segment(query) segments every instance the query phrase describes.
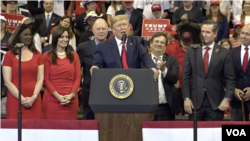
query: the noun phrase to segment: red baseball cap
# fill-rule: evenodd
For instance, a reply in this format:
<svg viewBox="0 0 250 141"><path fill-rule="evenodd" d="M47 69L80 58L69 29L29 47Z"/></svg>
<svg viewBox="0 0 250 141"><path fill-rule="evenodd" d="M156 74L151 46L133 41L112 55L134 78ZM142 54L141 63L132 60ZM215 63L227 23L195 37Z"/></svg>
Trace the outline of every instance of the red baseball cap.
<svg viewBox="0 0 250 141"><path fill-rule="evenodd" d="M239 26L243 27L244 25L245 24L241 21L237 21L234 23L234 27Z"/></svg>
<svg viewBox="0 0 250 141"><path fill-rule="evenodd" d="M151 9L152 11L157 10L161 10L161 5L159 4L155 4L151 6Z"/></svg>
<svg viewBox="0 0 250 141"><path fill-rule="evenodd" d="M18 3L18 1L14 0L8 0L7 3L7 4L11 2L15 2Z"/></svg>
<svg viewBox="0 0 250 141"><path fill-rule="evenodd" d="M187 39L191 41L192 39L193 41L193 37L191 32L183 32L181 36L182 41L183 40Z"/></svg>
<svg viewBox="0 0 250 141"><path fill-rule="evenodd" d="M212 0L210 3L210 6L216 4L216 5L220 5L219 1Z"/></svg>
<svg viewBox="0 0 250 141"><path fill-rule="evenodd" d="M176 26L171 24L169 25L167 25L165 29L166 32L167 30L170 34L175 35L177 34L176 30L177 30Z"/></svg>
<svg viewBox="0 0 250 141"><path fill-rule="evenodd" d="M127 3L131 3L135 1L131 0L125 0L122 2Z"/></svg>

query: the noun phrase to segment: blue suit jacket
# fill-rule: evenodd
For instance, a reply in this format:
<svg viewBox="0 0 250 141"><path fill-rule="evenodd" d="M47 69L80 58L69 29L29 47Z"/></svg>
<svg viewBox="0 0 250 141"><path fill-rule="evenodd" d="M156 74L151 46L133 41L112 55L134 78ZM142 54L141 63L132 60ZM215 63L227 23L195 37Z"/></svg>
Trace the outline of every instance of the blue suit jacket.
<svg viewBox="0 0 250 141"><path fill-rule="evenodd" d="M115 38L111 38L97 45L97 49L95 53L93 65L95 65L99 67L100 68L122 68L121 58ZM142 44L142 39L141 37L133 36L128 36L127 43L127 59L129 68L141 68L141 63L147 68L156 68L156 67L153 61L150 56L147 52L145 48Z"/></svg>
<svg viewBox="0 0 250 141"><path fill-rule="evenodd" d="M243 71L241 61L241 46L236 48L235 48L231 50L231 56L234 63L235 72L236 84L236 88L242 90L247 87L250 87L250 62L248 62L247 68L246 72ZM241 103L242 102L238 101L234 96L230 104L230 106L237 108L236 107L238 107L238 108L241 107ZM248 103L248 109L250 109L250 101L245 101L245 103Z"/></svg>

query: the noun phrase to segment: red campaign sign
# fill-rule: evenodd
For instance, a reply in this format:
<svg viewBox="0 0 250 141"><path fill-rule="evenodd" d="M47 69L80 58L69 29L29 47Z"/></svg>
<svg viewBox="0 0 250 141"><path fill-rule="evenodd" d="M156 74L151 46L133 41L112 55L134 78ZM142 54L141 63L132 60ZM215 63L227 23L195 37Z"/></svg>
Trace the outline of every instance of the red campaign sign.
<svg viewBox="0 0 250 141"><path fill-rule="evenodd" d="M150 38L155 34L153 33L160 32L164 32L166 27L170 24L170 20L168 19L143 19L142 30L142 37L146 37Z"/></svg>
<svg viewBox="0 0 250 141"><path fill-rule="evenodd" d="M76 18L75 10L73 11L71 16L72 20L75 20ZM67 15L67 11L65 9L65 15Z"/></svg>
<svg viewBox="0 0 250 141"><path fill-rule="evenodd" d="M3 13L0 14L5 17L7 21L6 20L7 27L10 32L13 32L17 26L20 26L18 25L22 24L22 19L25 17L22 15L18 15Z"/></svg>

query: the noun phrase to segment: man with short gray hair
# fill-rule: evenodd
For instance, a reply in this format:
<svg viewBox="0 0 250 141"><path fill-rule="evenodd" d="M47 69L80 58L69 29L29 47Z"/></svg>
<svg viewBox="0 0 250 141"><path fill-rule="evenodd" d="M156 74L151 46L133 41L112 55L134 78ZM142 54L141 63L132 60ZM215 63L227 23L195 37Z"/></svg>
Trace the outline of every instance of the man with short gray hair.
<svg viewBox="0 0 250 141"><path fill-rule="evenodd" d="M193 113L194 105L193 107L194 91L194 80L191 81L191 77L193 80L195 77L193 73L194 65L194 61L197 61L197 110L197 119L202 121L209 120L207 121L216 120L223 120L224 112L227 108L233 96L234 91L235 87L235 74L234 70L233 63L229 50L217 45L214 41L217 35L218 29L217 23L211 20L208 20L202 23L200 38L201 36L202 43L202 47L197 50L197 60L193 60L195 55L193 49L188 49L185 56L183 64L182 79L182 93L184 101L184 107L185 111L189 114L189 120L193 119Z"/></svg>

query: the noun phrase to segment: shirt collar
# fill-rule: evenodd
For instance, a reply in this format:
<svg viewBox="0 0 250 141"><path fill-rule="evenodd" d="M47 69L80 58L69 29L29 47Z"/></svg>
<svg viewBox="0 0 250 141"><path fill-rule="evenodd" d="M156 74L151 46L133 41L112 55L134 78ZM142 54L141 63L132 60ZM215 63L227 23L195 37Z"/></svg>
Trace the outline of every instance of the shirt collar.
<svg viewBox="0 0 250 141"><path fill-rule="evenodd" d="M95 45L98 45L98 41L97 43L96 39L94 39L95 43Z"/></svg>
<svg viewBox="0 0 250 141"><path fill-rule="evenodd" d="M215 43L214 41L212 44L207 47L211 47L210 48L212 51ZM202 45L202 49L206 49L204 48L208 46L203 45Z"/></svg>
<svg viewBox="0 0 250 141"><path fill-rule="evenodd" d="M132 13L132 12L134 9L133 7L131 11L130 12L130 13L127 13L126 9L124 8L125 13L129 14Z"/></svg>
<svg viewBox="0 0 250 141"><path fill-rule="evenodd" d="M47 15L49 14L51 18L51 16L53 11L49 12L51 13L47 13L45 11L45 16L47 19Z"/></svg>
<svg viewBox="0 0 250 141"><path fill-rule="evenodd" d="M122 42L122 40L118 39L115 35L115 40L116 40L118 47ZM127 42L127 38L125 42L126 44Z"/></svg>
<svg viewBox="0 0 250 141"><path fill-rule="evenodd" d="M159 57L157 57L152 53L151 52L151 56L154 61L155 56L157 58ZM163 55L159 56L161 59L162 60L163 59Z"/></svg>

